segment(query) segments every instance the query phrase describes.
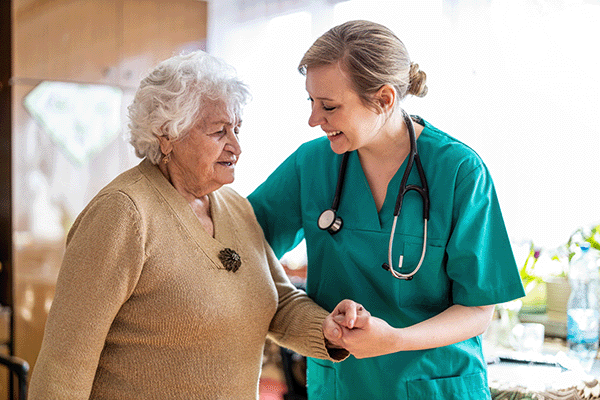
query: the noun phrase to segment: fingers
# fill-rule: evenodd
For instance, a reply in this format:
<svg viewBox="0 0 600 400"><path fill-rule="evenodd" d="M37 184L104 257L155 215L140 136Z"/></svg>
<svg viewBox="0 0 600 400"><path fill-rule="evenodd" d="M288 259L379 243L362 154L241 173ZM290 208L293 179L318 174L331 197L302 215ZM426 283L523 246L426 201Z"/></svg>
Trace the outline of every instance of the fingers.
<svg viewBox="0 0 600 400"><path fill-rule="evenodd" d="M357 317L360 311L365 309L359 304L351 300L346 299L341 301L336 307L332 314L337 317L340 315L344 315L344 320L341 324L346 327L350 329L354 328Z"/></svg>
<svg viewBox="0 0 600 400"><path fill-rule="evenodd" d="M323 334L326 341L326 348L345 348L343 337L343 332L348 330L346 328L336 323L335 318L332 313L327 316L323 322L322 329L323 327ZM341 317L343 321L344 316L339 314L335 317Z"/></svg>
<svg viewBox="0 0 600 400"><path fill-rule="evenodd" d="M333 343L339 339L342 335L342 331L340 326L336 322L334 318L329 315L323 322L323 332L326 339Z"/></svg>
<svg viewBox="0 0 600 400"><path fill-rule="evenodd" d="M358 311L356 320L354 324L354 328L365 328L368 324L371 317L371 314L365 309L361 306L360 307L360 308L356 310Z"/></svg>
<svg viewBox="0 0 600 400"><path fill-rule="evenodd" d="M357 315L357 311L354 302L346 311L345 316L344 314L345 319L343 325L350 329L354 329L354 325Z"/></svg>
<svg viewBox="0 0 600 400"><path fill-rule="evenodd" d="M370 314L363 306L351 300L344 300L338 304L338 305L332 314L335 322L344 327L351 329L358 327L364 327L368 321Z"/></svg>

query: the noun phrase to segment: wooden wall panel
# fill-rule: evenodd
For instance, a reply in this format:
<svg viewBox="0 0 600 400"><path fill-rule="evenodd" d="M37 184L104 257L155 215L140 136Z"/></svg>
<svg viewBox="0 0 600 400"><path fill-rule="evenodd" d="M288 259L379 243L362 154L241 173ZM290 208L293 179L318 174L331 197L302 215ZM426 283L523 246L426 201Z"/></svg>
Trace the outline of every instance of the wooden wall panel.
<svg viewBox="0 0 600 400"><path fill-rule="evenodd" d="M18 78L105 83L111 83L119 55L119 38L117 27L119 4L117 0L65 0L61 1L38 2L19 8L18 4L15 12L14 31L15 35L14 70L13 75Z"/></svg>
<svg viewBox="0 0 600 400"><path fill-rule="evenodd" d="M202 1L185 0L17 0L13 14L15 30L14 77L18 79L53 80L98 83L120 85L131 88L136 88L140 77L159 61L185 50L205 49L205 40L207 32L207 3Z"/></svg>
<svg viewBox="0 0 600 400"><path fill-rule="evenodd" d="M137 87L140 78L151 68L161 61L174 55L187 50L205 49L205 40L207 32L207 3L193 0L171 0L167 6L163 0L124 0L123 5L122 21L123 33L121 49L121 85Z"/></svg>

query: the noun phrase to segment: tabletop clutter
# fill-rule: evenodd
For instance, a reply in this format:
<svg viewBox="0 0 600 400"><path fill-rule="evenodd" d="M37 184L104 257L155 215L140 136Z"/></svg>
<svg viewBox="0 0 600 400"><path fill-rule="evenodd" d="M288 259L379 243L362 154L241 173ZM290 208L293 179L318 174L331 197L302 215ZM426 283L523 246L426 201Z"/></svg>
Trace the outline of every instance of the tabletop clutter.
<svg viewBox="0 0 600 400"><path fill-rule="evenodd" d="M488 365L489 381L493 400L538 399L600 399L600 361L598 354L600 323L600 252L587 242L577 244L568 259L568 283L571 289L566 304L566 334L555 338L553 332L548 332L542 322L547 322L542 317L528 318L519 313L523 304L522 299L496 306L496 316L483 336L484 352Z"/></svg>

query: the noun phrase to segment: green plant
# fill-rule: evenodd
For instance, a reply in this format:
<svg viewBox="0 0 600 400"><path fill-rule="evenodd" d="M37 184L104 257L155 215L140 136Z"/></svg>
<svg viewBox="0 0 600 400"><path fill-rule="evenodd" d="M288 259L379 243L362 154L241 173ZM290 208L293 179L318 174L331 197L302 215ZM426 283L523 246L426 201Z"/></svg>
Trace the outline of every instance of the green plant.
<svg viewBox="0 0 600 400"><path fill-rule="evenodd" d="M539 283L544 282L541 276L535 273L534 269L540 255L540 250L535 248L533 242L530 245L530 251L523 265L520 269L520 276L524 287L527 294Z"/></svg>
<svg viewBox="0 0 600 400"><path fill-rule="evenodd" d="M578 247L583 243L589 243L590 247L600 251L600 224L599 224L590 228L581 228L574 232L570 237L565 246L568 253L568 260L570 261L574 255Z"/></svg>
<svg viewBox="0 0 600 400"><path fill-rule="evenodd" d="M536 248L532 241L529 245L529 252L519 271L519 273L527 294L537 286L536 285L548 279L556 277L568 277L568 265L574 255L582 243L589 243L591 247L600 251L600 224L589 228L580 228L573 233L565 244L551 250Z"/></svg>

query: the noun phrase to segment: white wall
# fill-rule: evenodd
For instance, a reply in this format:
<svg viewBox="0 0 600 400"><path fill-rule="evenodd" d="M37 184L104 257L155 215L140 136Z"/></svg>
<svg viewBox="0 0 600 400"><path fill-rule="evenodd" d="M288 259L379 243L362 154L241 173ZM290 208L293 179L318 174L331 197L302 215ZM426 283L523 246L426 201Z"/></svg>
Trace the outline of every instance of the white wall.
<svg viewBox="0 0 600 400"><path fill-rule="evenodd" d="M301 143L321 135L320 129L307 127L309 107L302 77L295 66L314 39L332 26L350 19L369 19L388 25L404 41L412 57L428 75L429 94L421 99L408 99L404 105L410 113L418 114L475 149L483 158L493 175L509 232L513 241L532 240L539 246L552 247L563 244L574 230L600 222L600 69L600 3L596 1L557 0L553 1L516 0L458 1L443 0L377 1L352 0L334 5L329 1L291 1L278 9L272 7L276 1L261 2L248 14L234 0L211 2L208 51L224 58L235 67L251 88L255 98L245 111L241 137L243 152L233 187L244 195L248 194L286 157Z"/></svg>

